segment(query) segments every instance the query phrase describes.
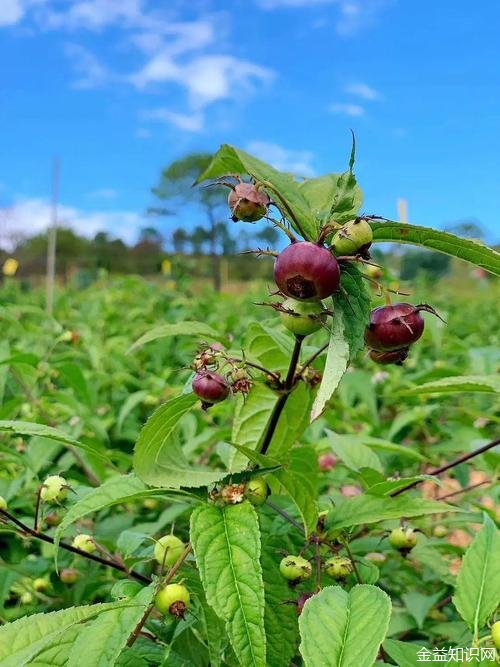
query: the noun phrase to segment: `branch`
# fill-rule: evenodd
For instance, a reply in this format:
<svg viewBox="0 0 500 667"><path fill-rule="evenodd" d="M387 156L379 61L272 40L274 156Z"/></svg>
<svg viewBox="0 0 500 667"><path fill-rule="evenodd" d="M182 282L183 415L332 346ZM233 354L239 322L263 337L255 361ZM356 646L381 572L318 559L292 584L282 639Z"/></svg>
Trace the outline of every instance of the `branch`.
<svg viewBox="0 0 500 667"><path fill-rule="evenodd" d="M304 534L303 526L284 510L283 510L277 505L273 502L267 499L266 504L302 533Z"/></svg>
<svg viewBox="0 0 500 667"><path fill-rule="evenodd" d="M151 579L134 570L130 570L123 565L113 560L108 560L94 554L86 552L67 543L61 541L58 546L65 550L106 566L117 570L132 578L147 584L151 583ZM55 544L54 538L42 532L37 531L29 527L7 511L0 509L0 517L3 517L19 528L21 532L35 538L50 544Z"/></svg>
<svg viewBox="0 0 500 667"><path fill-rule="evenodd" d="M500 444L500 438L499 438L471 452L461 456L451 462L433 470L428 473L430 475L438 475L485 452L499 444ZM391 493L390 496L395 497L422 483L425 480L418 480L410 484Z"/></svg>
<svg viewBox="0 0 500 667"><path fill-rule="evenodd" d="M330 342L326 343L320 348L301 366L302 370L302 372L308 367L328 348L329 344L329 343Z"/></svg>

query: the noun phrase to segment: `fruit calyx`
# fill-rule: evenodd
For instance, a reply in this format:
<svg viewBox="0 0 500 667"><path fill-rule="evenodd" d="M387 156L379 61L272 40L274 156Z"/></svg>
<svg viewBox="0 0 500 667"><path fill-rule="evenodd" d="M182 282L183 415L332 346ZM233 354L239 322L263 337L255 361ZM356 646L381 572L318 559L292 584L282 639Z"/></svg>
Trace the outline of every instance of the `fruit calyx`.
<svg viewBox="0 0 500 667"><path fill-rule="evenodd" d="M228 199L228 203L232 216L232 221L256 222L265 216L271 201L269 197L265 191L253 183L242 182L235 185L229 194Z"/></svg>

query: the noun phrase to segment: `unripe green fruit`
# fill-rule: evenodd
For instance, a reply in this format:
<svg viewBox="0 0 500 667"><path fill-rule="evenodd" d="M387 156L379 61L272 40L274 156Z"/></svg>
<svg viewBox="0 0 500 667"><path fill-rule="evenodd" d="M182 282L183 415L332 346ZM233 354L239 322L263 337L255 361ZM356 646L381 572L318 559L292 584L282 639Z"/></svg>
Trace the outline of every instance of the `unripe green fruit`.
<svg viewBox="0 0 500 667"><path fill-rule="evenodd" d="M44 578L40 577L41 578L35 578L33 581L33 587L35 591L40 592L48 589L49 585L50 585L48 580Z"/></svg>
<svg viewBox="0 0 500 667"><path fill-rule="evenodd" d="M404 528L400 527L392 530L389 536L389 541L391 545L396 549L401 550L409 550L416 546L417 542L417 537L413 529L409 528Z"/></svg>
<svg viewBox="0 0 500 667"><path fill-rule="evenodd" d="M31 592L27 591L21 594L20 598L20 602L23 604L31 604L33 601L33 596Z"/></svg>
<svg viewBox="0 0 500 667"><path fill-rule="evenodd" d="M190 603L190 596L189 592L185 586L181 584L168 584L157 593L155 597L155 606L158 611L163 614L169 613L178 618L183 618L186 611Z"/></svg>
<svg viewBox="0 0 500 667"><path fill-rule="evenodd" d="M493 625L491 629L491 635L496 649L500 651L500 621L496 621Z"/></svg>
<svg viewBox="0 0 500 667"><path fill-rule="evenodd" d="M438 525L434 527L433 531L433 535L436 537L440 538L445 537L448 533L449 532L447 527L443 525Z"/></svg>
<svg viewBox="0 0 500 667"><path fill-rule="evenodd" d="M45 502L61 501L67 496L67 482L63 477L56 475L52 475L45 479L41 488L40 495L41 500Z"/></svg>
<svg viewBox="0 0 500 667"><path fill-rule="evenodd" d="M185 549L185 545L179 538L172 534L169 534L159 539L156 543L154 549L154 557L156 561L169 567L175 564Z"/></svg>
<svg viewBox="0 0 500 667"><path fill-rule="evenodd" d="M334 236L331 244L331 248L335 255L340 256L348 256L358 254L366 254L367 251L373 240L373 232L368 222L360 217L345 224L342 228L338 230Z"/></svg>
<svg viewBox="0 0 500 667"><path fill-rule="evenodd" d="M7 503L3 496L0 496L0 510L6 510L7 508Z"/></svg>
<svg viewBox="0 0 500 667"><path fill-rule="evenodd" d="M72 546L81 550L87 553L93 553L96 549L95 543L93 539L90 535L84 534L79 534L73 539Z"/></svg>
<svg viewBox="0 0 500 667"><path fill-rule="evenodd" d="M255 477L248 482L246 486L245 495L246 497L253 505L258 506L264 504L269 494L269 488L267 482L261 477Z"/></svg>
<svg viewBox="0 0 500 667"><path fill-rule="evenodd" d="M74 584L81 575L79 571L73 568L66 568L61 571L59 575L61 582L68 584Z"/></svg>
<svg viewBox="0 0 500 667"><path fill-rule="evenodd" d="M159 505L159 501L157 499L153 498L147 498L143 500L143 506L145 509L152 510L156 509Z"/></svg>
<svg viewBox="0 0 500 667"><path fill-rule="evenodd" d="M350 559L346 557L335 556L330 558L325 562L324 567L327 575L336 580L341 580L346 578L353 570L353 565Z"/></svg>
<svg viewBox="0 0 500 667"><path fill-rule="evenodd" d="M312 566L307 560L300 556L290 556L283 557L279 567L280 571L283 577L291 581L303 581L309 578L312 572Z"/></svg>
<svg viewBox="0 0 500 667"><path fill-rule="evenodd" d="M319 330L326 321L326 314L321 301L299 301L288 297L282 304L281 307L289 312L280 312L281 321L287 330L296 335L306 336Z"/></svg>

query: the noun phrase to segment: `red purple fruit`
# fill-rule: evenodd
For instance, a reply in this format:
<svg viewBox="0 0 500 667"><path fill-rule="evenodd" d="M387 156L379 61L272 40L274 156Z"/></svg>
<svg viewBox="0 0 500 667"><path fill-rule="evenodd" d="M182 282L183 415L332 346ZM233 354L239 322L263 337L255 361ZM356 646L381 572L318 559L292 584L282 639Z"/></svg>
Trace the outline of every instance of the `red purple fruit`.
<svg viewBox="0 0 500 667"><path fill-rule="evenodd" d="M224 377L216 373L207 371L208 372L196 373L192 383L192 387L194 392L202 401L207 406L223 401L229 396L230 388Z"/></svg>
<svg viewBox="0 0 500 667"><path fill-rule="evenodd" d="M388 351L384 352L375 350L370 350L369 357L374 361L380 364L385 365L391 364L402 365L408 355L409 351L409 347L405 347L398 350Z"/></svg>
<svg viewBox="0 0 500 667"><path fill-rule="evenodd" d="M365 331L365 343L373 350L384 352L400 350L416 342L421 336L424 330L424 320L420 314L422 310L438 315L430 306L423 304L417 306L406 303L398 304L379 307L371 311L370 322Z"/></svg>
<svg viewBox="0 0 500 667"><path fill-rule="evenodd" d="M326 249L311 242L304 241L291 244L277 257L274 268L274 278L280 291L287 296L300 300L324 299L332 294L338 289L340 282L340 270L336 258Z"/></svg>

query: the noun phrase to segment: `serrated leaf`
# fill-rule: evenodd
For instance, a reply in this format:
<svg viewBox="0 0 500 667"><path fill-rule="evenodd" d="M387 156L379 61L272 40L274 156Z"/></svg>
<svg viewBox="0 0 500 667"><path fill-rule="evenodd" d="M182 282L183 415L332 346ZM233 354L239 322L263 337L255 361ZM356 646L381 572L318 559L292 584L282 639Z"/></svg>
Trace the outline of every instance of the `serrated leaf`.
<svg viewBox="0 0 500 667"><path fill-rule="evenodd" d="M109 457L104 455L99 451L86 444L79 441L65 433L52 427L33 422L29 422L9 420L0 420L0 432L10 432L17 435L34 436L42 437L57 441L71 447L76 447L109 463Z"/></svg>
<svg viewBox="0 0 500 667"><path fill-rule="evenodd" d="M314 240L317 236L319 228L310 209L307 201L300 190L299 184L291 174L280 172L264 162L236 147L223 144L214 156L206 171L197 180L197 184L208 179L213 179L230 174L248 174L263 185L270 195L277 203L285 216L290 222L296 231L308 240ZM290 211L294 214L292 218Z"/></svg>
<svg viewBox="0 0 500 667"><path fill-rule="evenodd" d="M500 393L500 377L497 375L477 375L475 376L457 376L445 378L420 385L400 392L401 395L409 396L414 395L437 393L452 393L467 392L490 393Z"/></svg>
<svg viewBox="0 0 500 667"><path fill-rule="evenodd" d="M362 203L362 193L354 178L350 178L350 172L342 173L331 173L315 178L305 179L299 186L303 195L307 200L314 216L324 224L332 219L341 224L355 217Z"/></svg>
<svg viewBox="0 0 500 667"><path fill-rule="evenodd" d="M357 184L356 179L352 171L348 170L340 175L337 180L337 191L332 202L330 214L332 219L338 223L342 224L354 218L358 212L361 206L363 200L363 196L361 190Z"/></svg>
<svg viewBox="0 0 500 667"><path fill-rule="evenodd" d="M212 341L224 341L225 337L205 323L193 321L184 321L165 324L155 327L144 334L127 350L127 355L146 344L155 340L166 337L181 336L189 336Z"/></svg>
<svg viewBox="0 0 500 667"><path fill-rule="evenodd" d="M0 627L0 664L4 667L20 667L28 663L31 658L37 655L57 638L65 633L73 626L91 618L103 612L116 608L116 603L108 603L75 607L45 614L41 613L23 617L16 621Z"/></svg>
<svg viewBox="0 0 500 667"><path fill-rule="evenodd" d="M264 367L272 371L279 371L284 374L288 368L292 351L293 343L291 337L283 332L276 329L257 322L252 322L248 328L245 337L245 354L249 361L257 362Z"/></svg>
<svg viewBox="0 0 500 667"><path fill-rule="evenodd" d="M369 523L374 523L385 520L419 516L430 514L459 511L457 508L442 502L410 497L381 497L364 494L351 498L343 499L328 513L327 522L327 529L332 530Z"/></svg>
<svg viewBox="0 0 500 667"><path fill-rule="evenodd" d="M362 468L371 468L379 472L383 472L383 468L379 458L370 448L360 442L359 436L343 435L337 434L327 429L328 442L332 450L342 461L345 466L355 471L359 471Z"/></svg>
<svg viewBox="0 0 500 667"><path fill-rule="evenodd" d="M462 259L482 268L496 275L500 275L500 253L476 241L461 238L452 234L430 228L405 223L372 221L371 225L374 237L374 242L384 242L391 241L406 244L410 244L428 248Z"/></svg>
<svg viewBox="0 0 500 667"><path fill-rule="evenodd" d="M331 397L338 386L343 375L347 369L349 358L349 344L345 334L344 321L344 317L342 311L334 314L332 329L323 376L321 383L312 406L310 420L313 421L319 417L324 412Z"/></svg>
<svg viewBox="0 0 500 667"><path fill-rule="evenodd" d="M349 344L350 358L352 359L358 352L364 348L364 333L369 320L371 305L371 299L366 286L366 282L360 270L352 262L342 265L340 291L334 295L334 309L337 313L342 310L344 321L345 336Z"/></svg>
<svg viewBox="0 0 500 667"><path fill-rule="evenodd" d="M498 567L500 560L500 537L493 521L485 513L483 526L468 548L463 558L461 567L458 574L453 602L460 615L473 631L476 641L479 632L484 626L489 616L493 613L500 599L500 571Z"/></svg>
<svg viewBox="0 0 500 667"><path fill-rule="evenodd" d="M59 634L39 651L35 657L31 658L27 664L30 667L67 667L69 656L73 645L81 631L79 624L66 629L62 636Z"/></svg>
<svg viewBox="0 0 500 667"><path fill-rule="evenodd" d="M85 667L111 667L115 664L126 645L128 639L138 624L152 600L154 593L154 585L142 589L132 598L124 603L122 607L106 612L101 613L96 619L85 625L74 643L69 656L67 667L80 667L83 655Z"/></svg>
<svg viewBox="0 0 500 667"><path fill-rule="evenodd" d="M264 592L261 567L259 559L261 550L259 526L256 511L248 501L237 505L221 507L210 505L201 505L194 510L191 517L191 540L207 601L221 619L225 621L229 638L238 659L243 667L263 667L266 663L266 642L264 626Z"/></svg>
<svg viewBox="0 0 500 667"><path fill-rule="evenodd" d="M177 489L181 487L196 487L211 484L223 478L228 473L223 471L215 472L188 462L184 455L175 433L177 427L182 417L189 412L199 399L191 393L182 395L168 401L157 409L146 423L141 431L134 450L134 469L138 477L147 484L160 487Z"/></svg>
<svg viewBox="0 0 500 667"><path fill-rule="evenodd" d="M299 619L299 625L301 637L300 651L304 660L305 667L372 667L381 644L386 634L391 614L391 602L389 596L378 587L366 584L357 585L348 593L339 586L327 587L307 601Z"/></svg>
<svg viewBox="0 0 500 667"><path fill-rule="evenodd" d="M301 516L304 526L306 537L314 531L317 525L318 515L317 497L318 493L318 471L317 456L313 447L301 447L290 450L289 459L285 463L285 468L270 475L282 485L295 504Z"/></svg>
<svg viewBox="0 0 500 667"><path fill-rule="evenodd" d="M396 661L399 667L419 667L424 660L419 658L418 652L427 650L421 646L423 645L408 643L390 639L386 639L383 644L384 649L392 659ZM429 651L430 657L432 658L432 652Z"/></svg>
<svg viewBox="0 0 500 667"><path fill-rule="evenodd" d="M388 496L400 489L419 481L428 480L440 485L440 479L429 475L419 475L413 477L394 479L389 479L372 484L366 489L366 493L369 494L379 496Z"/></svg>
<svg viewBox="0 0 500 667"><path fill-rule="evenodd" d="M270 445L268 449L268 454L279 461L299 439L309 425L309 416L312 400L312 394L305 383L298 383L289 395L284 409L281 414Z"/></svg>

